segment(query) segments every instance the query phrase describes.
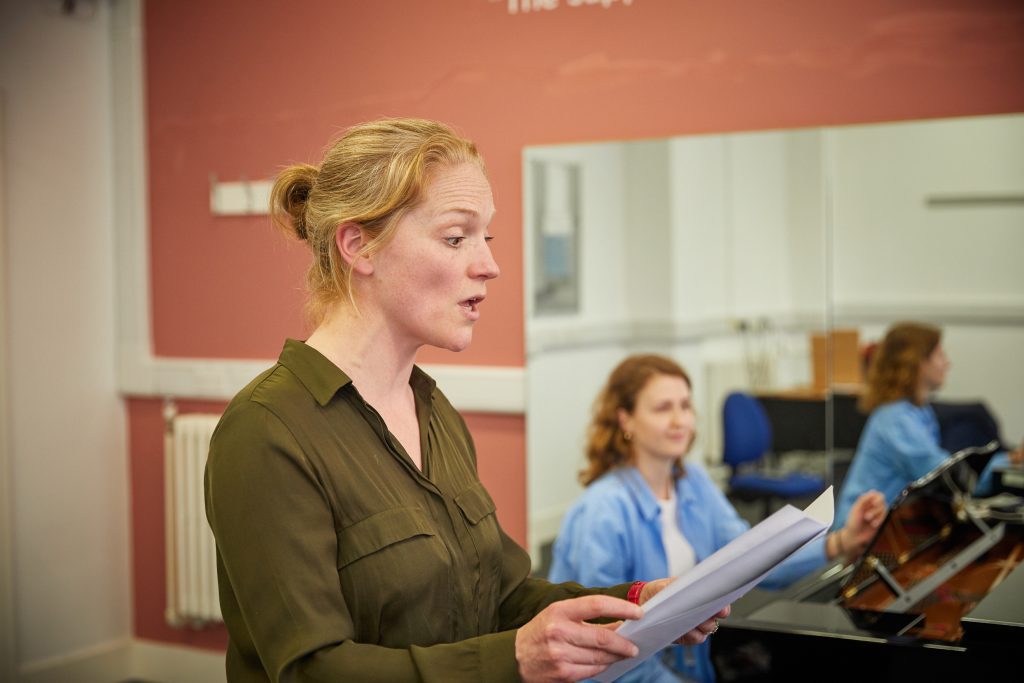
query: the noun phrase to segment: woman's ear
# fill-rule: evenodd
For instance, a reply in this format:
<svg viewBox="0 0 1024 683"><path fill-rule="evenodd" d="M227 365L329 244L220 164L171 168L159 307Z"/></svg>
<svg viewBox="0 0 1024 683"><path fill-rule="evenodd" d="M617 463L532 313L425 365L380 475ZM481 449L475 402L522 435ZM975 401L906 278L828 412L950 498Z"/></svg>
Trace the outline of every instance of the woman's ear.
<svg viewBox="0 0 1024 683"><path fill-rule="evenodd" d="M632 417L624 408L618 408L616 413L620 430L625 434L631 433Z"/></svg>
<svg viewBox="0 0 1024 683"><path fill-rule="evenodd" d="M336 244L341 257L353 271L362 275L370 275L373 271L373 265L369 258L360 252L365 244L365 237L362 227L354 222L345 222L338 226L335 236Z"/></svg>

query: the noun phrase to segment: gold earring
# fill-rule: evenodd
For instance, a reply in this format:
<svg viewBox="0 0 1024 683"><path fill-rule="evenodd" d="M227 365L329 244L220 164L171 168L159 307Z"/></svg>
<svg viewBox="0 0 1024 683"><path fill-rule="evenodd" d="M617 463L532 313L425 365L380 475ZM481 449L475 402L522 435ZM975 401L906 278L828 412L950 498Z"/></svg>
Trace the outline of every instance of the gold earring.
<svg viewBox="0 0 1024 683"><path fill-rule="evenodd" d="M631 432L625 431L623 431L623 437L626 442L631 441L632 437L632 436Z"/></svg>

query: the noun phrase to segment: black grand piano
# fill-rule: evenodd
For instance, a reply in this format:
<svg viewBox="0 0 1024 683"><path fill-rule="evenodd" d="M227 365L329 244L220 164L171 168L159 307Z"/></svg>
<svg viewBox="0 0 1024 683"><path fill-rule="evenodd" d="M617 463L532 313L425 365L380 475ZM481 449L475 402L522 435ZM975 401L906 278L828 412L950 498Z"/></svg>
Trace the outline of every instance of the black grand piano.
<svg viewBox="0 0 1024 683"><path fill-rule="evenodd" d="M1024 680L1024 566L1024 498L1007 490L985 500L969 496L975 476L999 445L994 442L985 447L961 450L937 469L908 486L890 508L886 518L864 554L855 564L831 566L780 592L753 591L733 605L733 613L713 639L713 656L721 681L968 681L1011 670L1010 680Z"/></svg>

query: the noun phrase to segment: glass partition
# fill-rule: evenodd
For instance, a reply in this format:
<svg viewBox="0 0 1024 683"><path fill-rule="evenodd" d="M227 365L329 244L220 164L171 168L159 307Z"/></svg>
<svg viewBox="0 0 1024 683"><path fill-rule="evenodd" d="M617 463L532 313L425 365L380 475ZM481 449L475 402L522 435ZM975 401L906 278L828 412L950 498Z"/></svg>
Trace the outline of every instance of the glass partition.
<svg viewBox="0 0 1024 683"><path fill-rule="evenodd" d="M535 147L524 150L524 225L526 317L528 534L535 565L541 564L541 549L555 537L563 512L581 491L577 479L592 402L611 369L629 353L647 351L671 355L692 374L699 435L689 457L702 462L723 485L728 473L722 463L722 401L736 390L759 397L773 426L777 468L810 471L839 484L865 419L856 409L865 348L894 320L919 319L942 325L954 367L940 399L986 399L1011 442L1024 435L1024 406L1018 389L1024 379L1024 271L1019 264L1024 242L1024 117L1005 116L867 126L678 137L669 139Z"/></svg>

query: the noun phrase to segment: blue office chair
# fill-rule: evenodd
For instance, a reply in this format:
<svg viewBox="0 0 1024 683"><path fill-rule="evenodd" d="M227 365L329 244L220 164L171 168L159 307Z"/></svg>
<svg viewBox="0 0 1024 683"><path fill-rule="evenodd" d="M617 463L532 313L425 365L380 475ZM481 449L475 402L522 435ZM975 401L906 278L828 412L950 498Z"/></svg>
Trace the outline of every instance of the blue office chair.
<svg viewBox="0 0 1024 683"><path fill-rule="evenodd" d="M761 403L753 396L739 391L728 394L723 407L723 460L732 469L728 484L728 495L741 501L764 501L764 516L769 516L774 501L787 501L816 495L826 488L824 478L795 472L788 473L772 472L764 458L771 451L773 435L771 425Z"/></svg>

